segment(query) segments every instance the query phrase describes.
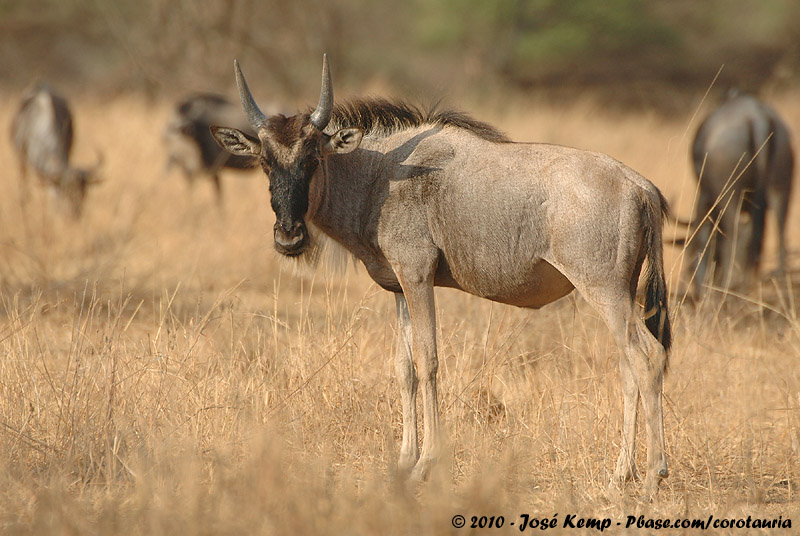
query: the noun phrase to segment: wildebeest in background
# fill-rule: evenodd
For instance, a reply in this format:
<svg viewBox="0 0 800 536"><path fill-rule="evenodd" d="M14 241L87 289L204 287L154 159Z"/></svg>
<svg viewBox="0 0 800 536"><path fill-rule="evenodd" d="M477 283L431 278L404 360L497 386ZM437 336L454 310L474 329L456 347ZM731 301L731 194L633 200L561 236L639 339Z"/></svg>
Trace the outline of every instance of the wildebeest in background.
<svg viewBox="0 0 800 536"><path fill-rule="evenodd" d="M209 129L212 126L226 126L240 129L254 137L258 136L250 127L240 108L229 101L223 96L207 93L189 96L177 104L166 128L164 135L168 152L167 169L176 166L181 169L189 185L193 185L196 175L204 175L210 178L214 186L218 202L222 201L222 192L219 174L223 168L238 170L249 170L257 165L258 161L254 157L233 155L221 149L212 136Z"/></svg>
<svg viewBox="0 0 800 536"><path fill-rule="evenodd" d="M794 161L789 130L773 109L755 97L732 91L724 102L700 125L692 146L692 160L699 183L699 191L695 216L699 229L689 248L693 258L695 293L701 295L703 286L711 283L728 288L748 284L757 274L762 254L766 213L768 208L776 214L779 245L779 272L786 269L786 247L785 230L792 180ZM715 265L712 282L709 270L711 265ZM711 234L716 223L719 232Z"/></svg>
<svg viewBox="0 0 800 536"><path fill-rule="evenodd" d="M537 309L566 295L575 288L598 310L619 344L624 404L622 446L614 475L616 483L635 477L636 415L641 394L648 437L646 492L653 494L667 472L662 406L662 380L671 338L662 255L662 223L668 206L658 189L641 175L606 155L546 144L513 143L492 127L459 112L423 111L409 105L381 100L357 100L334 107L332 85L326 57L320 101L314 112L266 117L257 106L236 62L236 80L251 126L259 132L256 140L231 127L211 129L220 144L236 155L257 157L268 176L272 207L275 213L274 241L277 251L288 256L301 256L314 248L307 224L311 224L360 259L375 282L396 295L399 341L395 364L402 399L403 433L398 468L423 479L442 450L437 389L437 365L434 286L452 287L498 302ZM635 299L640 270L647 259L645 320L638 314ZM421 454L418 448L416 396L418 386L423 391L424 435Z"/></svg>
<svg viewBox="0 0 800 536"><path fill-rule="evenodd" d="M18 154L21 173L23 198L27 197L27 169L31 166L42 182L49 186L58 196L66 200L74 216L80 216L88 187L98 182L97 173L102 161L102 156L98 156L98 161L92 168L75 168L70 163L70 156L73 143L73 121L71 112L65 99L51 90L46 84L40 83L24 95L18 110L12 121L11 134L13 144Z"/></svg>

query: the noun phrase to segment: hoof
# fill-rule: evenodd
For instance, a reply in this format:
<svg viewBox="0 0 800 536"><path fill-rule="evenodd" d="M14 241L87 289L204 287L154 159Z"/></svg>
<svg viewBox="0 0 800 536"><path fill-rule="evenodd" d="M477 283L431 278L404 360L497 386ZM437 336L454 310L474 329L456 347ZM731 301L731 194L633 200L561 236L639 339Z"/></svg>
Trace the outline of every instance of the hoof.
<svg viewBox="0 0 800 536"><path fill-rule="evenodd" d="M606 499L610 502L615 502L619 501L623 498L624 490L624 483L615 478L612 478L609 483L606 489Z"/></svg>
<svg viewBox="0 0 800 536"><path fill-rule="evenodd" d="M660 463L656 465L654 470L648 471L648 478L651 472L655 476L657 476L656 481L656 486L658 481L662 478L666 478L669 474L668 466L665 460L662 459Z"/></svg>
<svg viewBox="0 0 800 536"><path fill-rule="evenodd" d="M664 478L668 476L668 468L665 466L653 472L649 472L644 484L644 493L642 497L642 502L650 502L657 496L660 481Z"/></svg>
<svg viewBox="0 0 800 536"><path fill-rule="evenodd" d="M609 489L614 488L621 490L624 488L626 483L639 480L639 475L634 464L629 460L621 456L617 463L617 465L609 485Z"/></svg>
<svg viewBox="0 0 800 536"><path fill-rule="evenodd" d="M640 479L638 472L635 468L622 471L616 471L612 477L612 483L616 483L621 486L624 486L625 483L639 481Z"/></svg>
<svg viewBox="0 0 800 536"><path fill-rule="evenodd" d="M643 494L639 496L639 502L644 503L653 503L657 495L657 489L654 491L647 491L643 492Z"/></svg>

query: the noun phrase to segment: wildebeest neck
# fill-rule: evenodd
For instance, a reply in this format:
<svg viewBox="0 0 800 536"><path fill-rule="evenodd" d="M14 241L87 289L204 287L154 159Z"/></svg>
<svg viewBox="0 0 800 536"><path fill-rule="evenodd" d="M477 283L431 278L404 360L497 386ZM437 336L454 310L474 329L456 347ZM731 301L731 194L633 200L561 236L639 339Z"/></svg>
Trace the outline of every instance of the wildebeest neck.
<svg viewBox="0 0 800 536"><path fill-rule="evenodd" d="M435 176L452 157L452 147L436 136L443 131L441 127L424 125L381 137L365 137L358 149L349 154L328 156L323 161L310 186L308 218L317 227L350 251L367 265L384 261L377 235L381 212L394 184L400 186L410 180L421 189L435 182Z"/></svg>

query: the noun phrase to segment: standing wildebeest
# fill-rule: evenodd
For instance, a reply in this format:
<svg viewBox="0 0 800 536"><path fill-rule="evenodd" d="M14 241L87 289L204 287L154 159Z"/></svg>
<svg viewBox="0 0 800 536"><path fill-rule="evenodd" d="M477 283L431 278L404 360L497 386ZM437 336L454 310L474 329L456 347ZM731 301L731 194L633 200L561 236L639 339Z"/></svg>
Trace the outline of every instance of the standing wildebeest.
<svg viewBox="0 0 800 536"><path fill-rule="evenodd" d="M164 133L168 154L167 169L176 164L183 172L188 184L192 185L197 174L208 175L213 182L218 203L223 199L219 174L222 169L247 170L254 168L258 160L250 156L241 156L233 155L221 149L212 136L209 129L213 125L227 125L236 127L256 139L257 135L250 127L241 111L224 97L212 94L199 94L187 98L178 103Z"/></svg>
<svg viewBox="0 0 800 536"><path fill-rule="evenodd" d="M83 169L72 167L69 162L73 141L73 124L71 112L65 99L51 91L45 84L39 84L32 90L26 93L12 122L11 133L13 144L19 155L23 194L26 198L27 184L27 167L32 167L43 183L47 184L57 195L63 197L68 203L75 217L80 217L88 186L100 182L95 178L102 158L98 157L98 162L93 168Z"/></svg>
<svg viewBox="0 0 800 536"><path fill-rule="evenodd" d="M461 113L436 111L424 113L414 107L380 100L359 100L334 106L332 86L326 57L320 101L314 112L266 117L257 106L238 66L235 70L242 103L259 140L253 140L234 128L212 128L217 141L233 154L257 156L268 178L275 218L274 241L277 251L288 256L301 256L313 244L305 223L310 223L362 261L374 282L395 294L400 341L395 362L403 409L403 436L398 467L414 478L424 478L441 450L438 399L434 286L448 286L499 302L538 309L577 288L604 318L622 350L621 363L624 410L622 447L614 475L616 482L635 477L634 446L639 397L643 403L648 436L646 492L655 494L660 478L667 475L662 407L662 380L671 338L662 256L662 222L668 207L658 188L634 171L606 155L552 145L513 143L496 130ZM636 311L635 298L640 271L647 258L645 320ZM417 439L416 391L423 390L424 438L420 454Z"/></svg>
<svg viewBox="0 0 800 536"><path fill-rule="evenodd" d="M727 100L714 111L699 127L692 148L692 159L699 183L699 192L695 217L700 220L700 228L690 247L696 264L695 293L700 294L708 276L707 272L712 259L718 263L714 275L714 281L727 287L749 282L757 273L762 252L766 212L768 208L776 212L779 243L779 272L786 269L785 229L793 172L793 156L789 131L785 124L771 108L754 97L732 92ZM712 241L712 225L718 223L719 231Z"/></svg>

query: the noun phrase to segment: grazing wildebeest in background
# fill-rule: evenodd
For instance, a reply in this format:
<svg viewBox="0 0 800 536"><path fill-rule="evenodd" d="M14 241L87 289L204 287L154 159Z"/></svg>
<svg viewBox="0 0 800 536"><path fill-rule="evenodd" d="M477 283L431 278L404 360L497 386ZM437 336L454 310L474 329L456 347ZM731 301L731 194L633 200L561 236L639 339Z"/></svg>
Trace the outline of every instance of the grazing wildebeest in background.
<svg viewBox="0 0 800 536"><path fill-rule="evenodd" d="M180 168L191 187L197 175L206 175L213 181L218 203L223 199L219 174L223 168L237 170L248 170L257 166L258 162L254 157L233 155L221 149L212 136L209 129L212 125L223 125L236 127L256 139L257 133L251 129L240 109L222 96L211 94L198 94L186 98L177 104L164 133L168 153L167 170L174 165Z"/></svg>
<svg viewBox="0 0 800 536"><path fill-rule="evenodd" d="M710 283L709 266L716 262L713 283L727 287L735 287L749 282L757 274L762 254L766 211L770 208L776 215L779 244L779 272L786 269L785 228L793 175L793 155L789 130L773 109L754 97L733 91L723 103L700 125L692 146L692 161L700 184L695 217L700 230L690 244L695 270L695 294L701 294L703 285ZM720 232L711 234L716 222Z"/></svg>
<svg viewBox="0 0 800 536"><path fill-rule="evenodd" d="M435 285L456 288L494 301L537 309L578 289L603 317L620 346L624 410L622 447L614 475L616 482L635 477L634 446L639 398L643 403L648 437L646 491L655 494L660 478L667 475L662 406L662 380L671 338L662 255L662 224L668 206L658 189L639 174L606 155L553 145L513 143L495 129L458 112L423 111L405 104L373 99L334 105L328 60L324 59L321 97L315 110L291 116L264 116L255 102L237 63L235 71L241 99L252 127L258 131L257 141L232 128L212 128L216 140L233 154L258 157L268 179L275 216L274 246L282 255L299 256L314 248L307 224L311 224L361 260L375 283L395 294L400 339L395 362L402 400L404 428L398 467L415 479L424 478L441 450L440 423L437 393L437 360L434 293ZM641 268L647 258L645 319L636 312L635 296ZM421 454L418 449L416 399L418 385L423 392L424 434Z"/></svg>
<svg viewBox="0 0 800 536"><path fill-rule="evenodd" d="M23 199L27 196L27 169L31 166L41 180L68 203L74 216L80 216L88 187L99 182L97 175L103 156L98 156L98 162L92 168L77 168L70 165L70 157L73 141L73 124L72 115L66 100L55 93L46 84L39 84L25 95L12 122L11 133L13 145L18 153L21 171Z"/></svg>

